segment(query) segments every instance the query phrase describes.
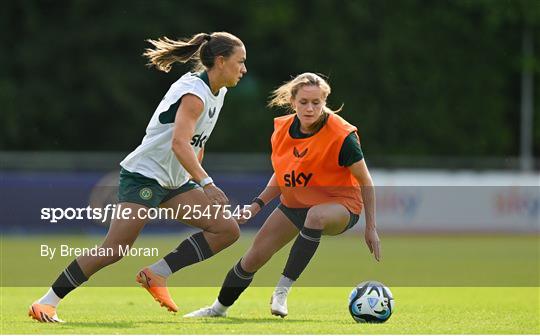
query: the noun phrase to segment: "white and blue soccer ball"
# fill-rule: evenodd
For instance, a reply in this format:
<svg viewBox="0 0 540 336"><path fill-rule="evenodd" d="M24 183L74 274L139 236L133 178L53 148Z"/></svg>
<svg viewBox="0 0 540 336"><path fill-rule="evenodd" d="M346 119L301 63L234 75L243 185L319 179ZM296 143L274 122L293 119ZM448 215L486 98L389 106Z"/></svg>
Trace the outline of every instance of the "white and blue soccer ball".
<svg viewBox="0 0 540 336"><path fill-rule="evenodd" d="M381 283L376 281L368 281L360 283L356 288L354 288L349 296L349 311L354 320L359 323L383 323L389 319L394 309L394 299L390 289Z"/></svg>

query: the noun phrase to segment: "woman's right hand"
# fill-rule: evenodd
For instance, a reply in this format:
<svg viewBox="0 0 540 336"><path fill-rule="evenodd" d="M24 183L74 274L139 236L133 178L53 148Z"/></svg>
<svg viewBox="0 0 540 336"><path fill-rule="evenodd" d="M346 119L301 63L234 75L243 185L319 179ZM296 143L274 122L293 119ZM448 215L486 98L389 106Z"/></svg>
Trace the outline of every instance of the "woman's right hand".
<svg viewBox="0 0 540 336"><path fill-rule="evenodd" d="M206 195L210 201L211 204L225 206L223 205L229 204L229 201L227 197L223 191L215 185L213 183L209 183L203 187L203 190Z"/></svg>
<svg viewBox="0 0 540 336"><path fill-rule="evenodd" d="M246 223L249 219L253 218L261 209L258 203L252 203L251 205L247 205L242 209L239 217L237 220L238 224L242 224Z"/></svg>
<svg viewBox="0 0 540 336"><path fill-rule="evenodd" d="M380 261L381 257L380 248L380 240L376 229L374 225L370 226L366 226L365 233L365 240L366 244L376 260L376 261Z"/></svg>

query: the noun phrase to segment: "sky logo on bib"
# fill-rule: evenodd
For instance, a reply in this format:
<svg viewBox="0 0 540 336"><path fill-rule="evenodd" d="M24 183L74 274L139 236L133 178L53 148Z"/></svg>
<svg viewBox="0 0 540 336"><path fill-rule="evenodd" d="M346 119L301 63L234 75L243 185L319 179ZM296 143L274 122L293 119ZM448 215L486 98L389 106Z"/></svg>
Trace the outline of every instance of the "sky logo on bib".
<svg viewBox="0 0 540 336"><path fill-rule="evenodd" d="M213 118L213 115L214 117L216 111L216 107L212 107L214 108L209 108L209 118Z"/></svg>
<svg viewBox="0 0 540 336"><path fill-rule="evenodd" d="M298 175L294 169L292 172L284 175L285 185L287 187L306 187L308 184L310 180L313 175L313 173L306 174L302 172L301 171Z"/></svg>
<svg viewBox="0 0 540 336"><path fill-rule="evenodd" d="M152 190L150 188L146 187L140 190L139 195L143 200L148 200L152 198L153 194Z"/></svg>

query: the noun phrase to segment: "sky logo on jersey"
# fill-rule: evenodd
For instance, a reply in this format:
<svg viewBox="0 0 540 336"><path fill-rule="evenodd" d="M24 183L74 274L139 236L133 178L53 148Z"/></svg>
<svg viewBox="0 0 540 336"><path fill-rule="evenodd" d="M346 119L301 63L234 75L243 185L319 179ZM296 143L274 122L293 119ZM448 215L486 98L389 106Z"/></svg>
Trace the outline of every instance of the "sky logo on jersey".
<svg viewBox="0 0 540 336"><path fill-rule="evenodd" d="M198 134L194 135L192 139L190 144L195 147L203 148L204 145L208 137L209 136L204 135L204 133L200 134Z"/></svg>
<svg viewBox="0 0 540 336"><path fill-rule="evenodd" d="M297 175L294 169L291 173L287 174L284 175L285 185L287 187L302 187L300 186L306 187L308 184L313 175L313 173L305 174L301 172Z"/></svg>
<svg viewBox="0 0 540 336"><path fill-rule="evenodd" d="M209 108L209 118L213 118L213 115L214 117L216 111L216 107L212 108Z"/></svg>

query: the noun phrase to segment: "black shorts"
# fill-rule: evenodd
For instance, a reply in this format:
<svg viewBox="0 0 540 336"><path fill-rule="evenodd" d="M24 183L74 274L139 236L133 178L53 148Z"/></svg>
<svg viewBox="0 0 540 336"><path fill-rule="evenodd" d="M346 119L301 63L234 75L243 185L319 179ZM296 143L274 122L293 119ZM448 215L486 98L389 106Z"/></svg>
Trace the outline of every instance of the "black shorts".
<svg viewBox="0 0 540 336"><path fill-rule="evenodd" d="M293 224L300 230L304 227L305 219L306 221L307 214L310 208L291 208L287 207L281 203L277 206ZM341 233L342 233L353 227L357 223L359 219L359 215L353 213L349 210L350 217L349 222L347 226Z"/></svg>
<svg viewBox="0 0 540 336"><path fill-rule="evenodd" d="M120 174L120 179L118 195L119 202L128 202L140 204L152 208L157 207L162 203L169 200L175 196L196 188L201 188L198 184L192 181L188 181L183 185L174 189L167 189L160 186L156 180L144 176L138 173L128 171L122 168Z"/></svg>

